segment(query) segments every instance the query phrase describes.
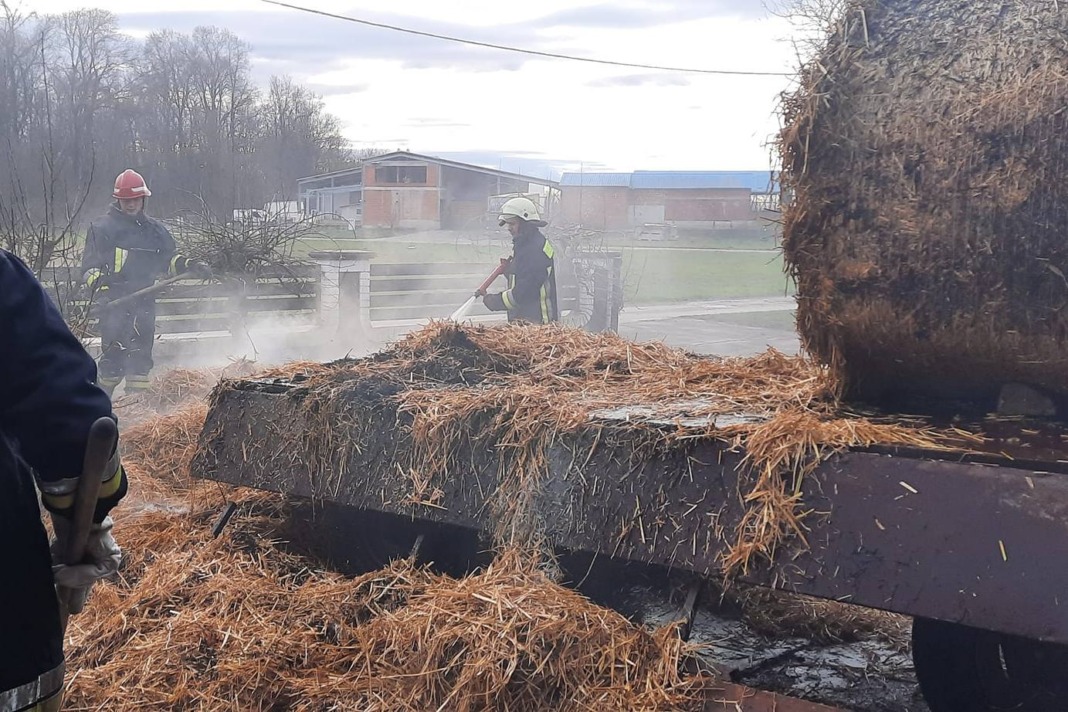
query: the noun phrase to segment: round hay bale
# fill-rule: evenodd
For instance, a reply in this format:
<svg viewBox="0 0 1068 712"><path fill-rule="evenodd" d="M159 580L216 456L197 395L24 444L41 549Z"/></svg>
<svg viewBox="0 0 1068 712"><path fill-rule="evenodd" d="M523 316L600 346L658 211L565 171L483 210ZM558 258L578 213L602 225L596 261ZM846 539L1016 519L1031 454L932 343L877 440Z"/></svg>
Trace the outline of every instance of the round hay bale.
<svg viewBox="0 0 1068 712"><path fill-rule="evenodd" d="M800 89L784 100L783 185L790 197L784 218L784 252L799 292L798 327L806 350L838 372L847 398L878 401L909 394L984 401L993 400L1004 383L1025 383L1064 397L1068 389L1068 119L1068 3L989 0L859 0L852 4L815 59L803 69Z"/></svg>

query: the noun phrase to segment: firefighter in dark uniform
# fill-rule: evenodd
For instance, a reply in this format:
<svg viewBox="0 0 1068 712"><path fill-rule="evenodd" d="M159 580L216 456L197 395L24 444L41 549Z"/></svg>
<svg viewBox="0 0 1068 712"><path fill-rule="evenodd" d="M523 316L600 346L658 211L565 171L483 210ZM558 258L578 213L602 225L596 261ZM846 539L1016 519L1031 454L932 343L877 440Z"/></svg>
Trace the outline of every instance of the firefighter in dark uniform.
<svg viewBox="0 0 1068 712"><path fill-rule="evenodd" d="M211 276L210 269L202 263L193 261L178 253L172 235L161 222L144 214L144 202L151 194L143 177L135 171L127 169L116 178L113 194L116 201L105 215L92 223L88 231L82 265L83 278L97 302L102 305L153 285L158 277L186 274L205 279ZM100 311L101 357L99 362L100 384L110 396L125 376L127 394L147 389L153 364L152 351L155 332L155 295L148 295L131 303Z"/></svg>
<svg viewBox="0 0 1068 712"><path fill-rule="evenodd" d="M502 206L499 218L499 225L507 227L513 241L513 254L507 271L508 289L501 293L483 295L483 300L486 307L493 311L507 311L509 322L519 321L535 324L546 324L559 321L554 255L553 246L538 229L548 224L540 218L536 204L527 198L517 197L509 200Z"/></svg>
<svg viewBox="0 0 1068 712"><path fill-rule="evenodd" d="M35 488L39 487L43 504L51 514L56 535L56 551L63 551L70 532L71 509L91 426L100 417L113 417L110 399L96 383L96 367L32 273L12 254L0 250L0 373L0 534L5 544L5 562L8 572L0 594L0 711L30 710L44 712L59 708L64 672L62 630L54 583L77 589L82 597L94 581L117 571L121 553L112 536L109 511L124 495L128 486L116 450L102 480L85 562L78 566L53 566Z"/></svg>

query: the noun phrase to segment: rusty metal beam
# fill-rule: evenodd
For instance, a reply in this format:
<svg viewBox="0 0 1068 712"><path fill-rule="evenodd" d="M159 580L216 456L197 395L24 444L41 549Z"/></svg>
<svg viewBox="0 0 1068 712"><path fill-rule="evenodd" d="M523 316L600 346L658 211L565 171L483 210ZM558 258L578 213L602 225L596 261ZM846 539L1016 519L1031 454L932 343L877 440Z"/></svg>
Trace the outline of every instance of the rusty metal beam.
<svg viewBox="0 0 1068 712"><path fill-rule="evenodd" d="M1045 641L1068 643L1068 592L1068 477L1006 467L906 458L874 453L848 453L832 458L804 483L804 502L810 508L808 546L785 547L773 562L751 570L746 578L754 583L901 613L956 622ZM713 575L744 512L745 479L738 474L740 456L707 442L645 455L636 462L627 430L623 427L561 439L551 451L550 472L532 500L531 515L556 545ZM317 481L313 465L292 456L278 432L308 433L299 398L253 390L221 392L211 412L195 467L197 476L482 530L492 529L487 500L499 486L495 457L451 473L449 482L435 482L445 495L431 507L407 503L412 485L381 461L406 443L394 439L385 447L354 452L343 473L329 482ZM394 418L368 412L367 417L385 417L380 428L394 438Z"/></svg>

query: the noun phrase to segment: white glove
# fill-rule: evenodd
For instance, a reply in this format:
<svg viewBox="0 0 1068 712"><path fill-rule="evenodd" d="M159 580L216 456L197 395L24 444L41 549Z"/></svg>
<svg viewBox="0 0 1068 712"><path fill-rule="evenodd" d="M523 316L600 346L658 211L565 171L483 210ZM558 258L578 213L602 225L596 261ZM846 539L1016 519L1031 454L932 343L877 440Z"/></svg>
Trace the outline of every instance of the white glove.
<svg viewBox="0 0 1068 712"><path fill-rule="evenodd" d="M52 568L56 586L70 590L67 604L70 614L79 613L82 609L91 587L98 580L109 577L117 572L121 561L121 550L110 533L114 523L109 515L100 523L91 526L84 556L82 563L70 565L54 563ZM51 518L56 536L51 545L53 562L60 560L65 554L70 536L71 520L55 515Z"/></svg>

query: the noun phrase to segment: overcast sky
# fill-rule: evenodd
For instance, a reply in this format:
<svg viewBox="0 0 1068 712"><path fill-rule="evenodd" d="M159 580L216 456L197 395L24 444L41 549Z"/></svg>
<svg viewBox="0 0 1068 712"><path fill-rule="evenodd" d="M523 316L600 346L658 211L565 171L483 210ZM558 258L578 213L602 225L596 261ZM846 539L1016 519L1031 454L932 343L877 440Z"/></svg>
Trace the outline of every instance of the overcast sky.
<svg viewBox="0 0 1068 712"><path fill-rule="evenodd" d="M178 3L119 0L22 0L21 9L50 13L94 5L116 12L123 30L138 38L163 27L188 32L198 25L217 25L231 30L252 45L253 72L262 83L272 74L287 73L324 95L328 110L338 116L354 145L432 153L538 175L582 167L587 170L684 169L768 169L779 94L791 85L788 77L707 75L622 68L543 58L413 36L271 6L257 0L194 0ZM767 15L760 0L540 0L533 2L406 0L286 0L292 4L419 30L544 51L652 65L788 73L796 65L787 22Z"/></svg>

